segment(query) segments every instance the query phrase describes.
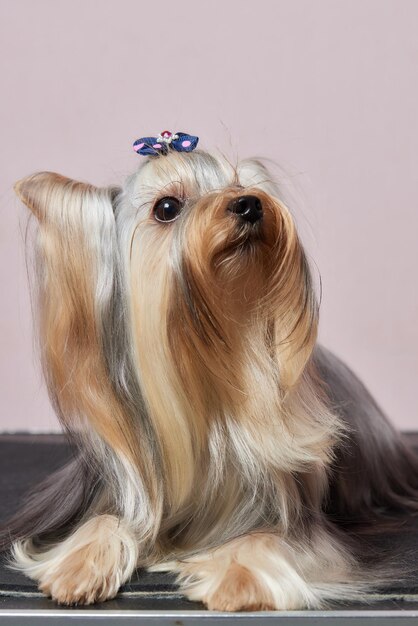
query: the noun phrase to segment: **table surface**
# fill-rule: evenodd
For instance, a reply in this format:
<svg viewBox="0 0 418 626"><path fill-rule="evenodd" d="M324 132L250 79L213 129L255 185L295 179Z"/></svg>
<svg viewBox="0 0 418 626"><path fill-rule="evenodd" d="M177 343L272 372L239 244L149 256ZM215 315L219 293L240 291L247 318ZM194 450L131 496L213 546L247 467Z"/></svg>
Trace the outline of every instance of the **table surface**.
<svg viewBox="0 0 418 626"><path fill-rule="evenodd" d="M35 584L21 574L7 569L3 559L0 563L0 622L5 625L12 624L85 624L87 620L100 624L130 623L149 624L225 624L236 620L241 626L252 625L274 624L298 626L304 624L331 624L336 626L354 623L358 626L371 622L388 625L418 623L418 580L412 580L407 589L394 589L384 594L369 594L361 604L335 604L327 611L309 611L242 613L218 613L207 611L201 604L188 601L179 592L172 577L168 574L137 571L130 582L123 587L115 599L88 607L64 607L43 596L37 589ZM0 523L6 520L17 508L24 494L50 473L64 464L71 454L71 450L62 435L0 435ZM399 542L400 559L407 556L415 562L418 549L418 530ZM413 444L418 443L418 435L410 434Z"/></svg>

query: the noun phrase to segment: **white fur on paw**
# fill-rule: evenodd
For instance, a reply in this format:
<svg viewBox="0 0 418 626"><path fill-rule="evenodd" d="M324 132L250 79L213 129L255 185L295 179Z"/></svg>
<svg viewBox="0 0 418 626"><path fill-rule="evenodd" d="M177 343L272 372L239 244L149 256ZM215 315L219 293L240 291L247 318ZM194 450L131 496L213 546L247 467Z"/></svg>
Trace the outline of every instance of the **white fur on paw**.
<svg viewBox="0 0 418 626"><path fill-rule="evenodd" d="M275 610L274 602L269 592L253 575L248 569L236 563L232 563L228 569L221 583L215 591L202 599L209 610L220 611L250 611Z"/></svg>
<svg viewBox="0 0 418 626"><path fill-rule="evenodd" d="M203 602L209 610L218 611L250 611L273 610L278 609L268 586L247 567L234 561L228 563L216 562L212 559L205 559L201 561L196 560L178 563L173 570L179 572L178 580L182 591L189 600Z"/></svg>
<svg viewBox="0 0 418 626"><path fill-rule="evenodd" d="M61 604L72 605L81 604L85 605L103 601L114 597L117 593L121 583L121 578L117 567L108 565L107 569L97 564L97 560L91 550L87 554L82 551L75 553L61 562L58 568L41 578L39 582L39 589L46 594Z"/></svg>
<svg viewBox="0 0 418 626"><path fill-rule="evenodd" d="M91 519L80 527L66 540L47 551L39 553L32 551L30 543L16 544L14 548L15 567L38 582L39 589L59 603L68 605L81 604L90 604L113 598L117 593L119 588L131 575L135 568L138 556L138 546L134 537L115 516L102 515Z"/></svg>

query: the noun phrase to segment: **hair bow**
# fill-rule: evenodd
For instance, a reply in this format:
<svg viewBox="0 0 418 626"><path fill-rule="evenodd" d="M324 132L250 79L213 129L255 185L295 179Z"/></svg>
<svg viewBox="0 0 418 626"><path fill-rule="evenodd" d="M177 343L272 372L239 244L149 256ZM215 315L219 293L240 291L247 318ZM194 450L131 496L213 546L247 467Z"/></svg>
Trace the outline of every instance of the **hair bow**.
<svg viewBox="0 0 418 626"><path fill-rule="evenodd" d="M145 156L150 155L167 154L170 149L180 152L191 152L196 148L199 138L182 132L170 133L172 132L165 130L155 137L143 137L135 141L133 145L134 152Z"/></svg>

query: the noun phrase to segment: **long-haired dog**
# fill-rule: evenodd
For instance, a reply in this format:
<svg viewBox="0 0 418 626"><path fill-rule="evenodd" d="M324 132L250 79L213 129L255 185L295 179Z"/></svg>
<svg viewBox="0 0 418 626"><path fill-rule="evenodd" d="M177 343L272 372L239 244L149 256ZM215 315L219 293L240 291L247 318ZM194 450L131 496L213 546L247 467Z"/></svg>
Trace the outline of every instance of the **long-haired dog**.
<svg viewBox="0 0 418 626"><path fill-rule="evenodd" d="M266 168L258 160L246 160L233 167L226 159L200 151L176 151L167 143L158 155L155 148L122 188L98 188L45 171L17 182L16 192L36 217L38 327L46 381L58 416L78 447L78 456L39 488L3 533L3 548L12 537L12 564L37 582L41 590L63 604L87 604L112 598L138 567L154 567L175 572L185 596L219 610L316 608L330 600L354 598L372 579L353 528L368 527L373 535L394 512L417 510L418 467L415 458L356 376L332 354L317 345L318 306L308 262L293 220Z"/></svg>

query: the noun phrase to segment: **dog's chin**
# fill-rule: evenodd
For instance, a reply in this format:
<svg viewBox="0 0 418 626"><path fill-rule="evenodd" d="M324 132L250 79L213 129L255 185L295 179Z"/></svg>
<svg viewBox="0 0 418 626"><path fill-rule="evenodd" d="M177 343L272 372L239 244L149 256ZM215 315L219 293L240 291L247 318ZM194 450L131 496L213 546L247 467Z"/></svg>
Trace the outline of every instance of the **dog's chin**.
<svg viewBox="0 0 418 626"><path fill-rule="evenodd" d="M229 293L233 292L236 296L241 291L245 294L245 298L249 297L248 288L251 283L254 297L258 297L259 288L266 282L266 264L271 253L271 249L265 236L264 227L260 221L254 224L243 224L236 227L225 242L223 249L219 250L213 261L213 266L218 284L222 284Z"/></svg>
<svg viewBox="0 0 418 626"><path fill-rule="evenodd" d="M246 261L249 255L253 255L253 260L257 259L261 260L264 256L268 257L271 253L272 245L271 231L268 235L267 231L268 227L264 219L262 219L253 224L245 223L237 225L225 247L225 251L232 253L238 260Z"/></svg>
<svg viewBox="0 0 418 626"><path fill-rule="evenodd" d="M243 239L244 243L253 241L258 240L264 240L264 220L262 219L253 224L245 222L237 227L237 231L239 235Z"/></svg>

